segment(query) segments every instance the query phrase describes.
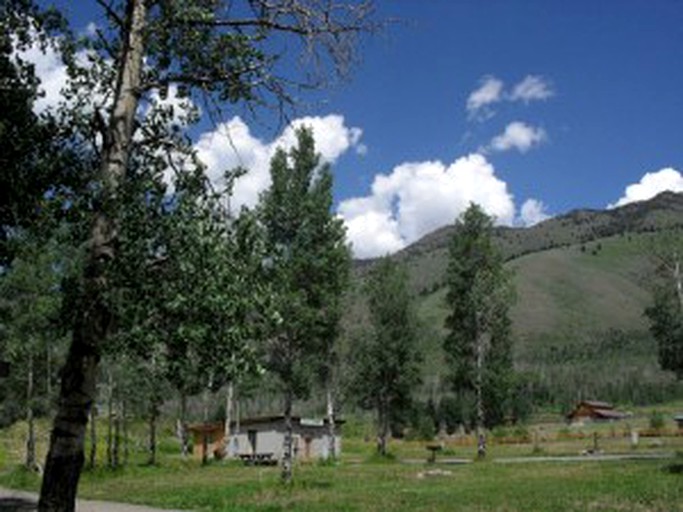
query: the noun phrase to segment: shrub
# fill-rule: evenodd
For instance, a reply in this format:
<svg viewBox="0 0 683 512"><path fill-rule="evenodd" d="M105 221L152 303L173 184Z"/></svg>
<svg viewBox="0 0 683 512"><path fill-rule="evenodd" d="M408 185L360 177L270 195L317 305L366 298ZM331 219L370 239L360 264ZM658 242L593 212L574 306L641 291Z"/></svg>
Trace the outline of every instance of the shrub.
<svg viewBox="0 0 683 512"><path fill-rule="evenodd" d="M650 415L650 428L652 429L659 430L663 428L665 423L664 419L664 415L659 411L653 410Z"/></svg>

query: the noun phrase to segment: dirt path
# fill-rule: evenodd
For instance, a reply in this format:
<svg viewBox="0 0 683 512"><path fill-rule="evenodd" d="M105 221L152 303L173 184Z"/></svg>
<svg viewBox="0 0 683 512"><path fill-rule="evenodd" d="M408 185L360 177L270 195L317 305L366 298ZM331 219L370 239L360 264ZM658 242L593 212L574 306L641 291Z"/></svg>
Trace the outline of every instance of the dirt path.
<svg viewBox="0 0 683 512"><path fill-rule="evenodd" d="M676 457L676 454L672 452L655 452L657 453L627 454L595 454L571 456L570 455L554 456L503 457L489 459L495 463L505 464L524 463L551 462L569 463L574 462L593 462L623 460L651 460L672 459ZM440 464L453 465L459 465L472 463L474 459L468 458L437 457L436 462ZM401 459L401 463L412 464L426 464L427 458L420 459L415 458L409 459Z"/></svg>
<svg viewBox="0 0 683 512"><path fill-rule="evenodd" d="M34 493L13 490L0 487L0 512L34 512L37 508L38 495ZM120 503L85 500L78 499L76 509L77 512L181 512L175 511L158 509L142 506Z"/></svg>

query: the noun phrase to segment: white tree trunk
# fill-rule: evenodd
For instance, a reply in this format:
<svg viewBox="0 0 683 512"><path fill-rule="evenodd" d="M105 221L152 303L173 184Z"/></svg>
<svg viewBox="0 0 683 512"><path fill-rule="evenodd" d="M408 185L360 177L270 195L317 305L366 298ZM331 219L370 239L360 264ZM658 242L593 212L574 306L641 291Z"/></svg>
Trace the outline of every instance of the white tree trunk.
<svg viewBox="0 0 683 512"><path fill-rule="evenodd" d="M335 423L334 395L332 389L332 385L328 381L326 395L327 406L326 410L327 414L328 430L328 440L329 444L328 457L333 460L337 458L335 437L336 439Z"/></svg>
<svg viewBox="0 0 683 512"><path fill-rule="evenodd" d="M27 391L27 399L26 403L27 407L27 420L28 428L26 446L26 458L25 462L26 466L29 470L34 470L36 467L35 442L35 432L33 408L34 382L34 373L33 354L29 353L28 366Z"/></svg>
<svg viewBox="0 0 683 512"><path fill-rule="evenodd" d="M484 427L485 419L485 411L483 397L483 375L487 346L487 334L481 334L477 337L476 346L476 373L475 382L476 404L476 424L477 446L477 454L480 459L486 457L486 439Z"/></svg>
<svg viewBox="0 0 683 512"><path fill-rule="evenodd" d="M673 275L674 279L681 312L683 313L683 276L681 270L681 264L679 256L676 252L674 255L674 266Z"/></svg>
<svg viewBox="0 0 683 512"><path fill-rule="evenodd" d="M234 385L232 381L230 381L227 386L225 410L226 410L226 414L224 430L224 454L226 458L233 455L232 451L231 437L232 433L231 430L231 426L233 419L234 389Z"/></svg>
<svg viewBox="0 0 683 512"><path fill-rule="evenodd" d="M285 393L285 412L284 410L285 422L284 451L283 455L281 479L286 484L290 484L292 480L293 466L293 436L292 413L293 398L291 390L288 389Z"/></svg>

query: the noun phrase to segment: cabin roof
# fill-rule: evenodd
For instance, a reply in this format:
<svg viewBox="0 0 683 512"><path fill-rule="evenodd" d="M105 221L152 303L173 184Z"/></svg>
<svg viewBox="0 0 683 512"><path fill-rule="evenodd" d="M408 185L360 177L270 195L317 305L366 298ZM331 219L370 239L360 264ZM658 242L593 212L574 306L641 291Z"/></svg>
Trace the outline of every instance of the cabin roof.
<svg viewBox="0 0 683 512"><path fill-rule="evenodd" d="M604 410L607 409L614 409L613 405L607 402L594 400L583 400L578 403L578 406L583 405L593 408Z"/></svg>
<svg viewBox="0 0 683 512"><path fill-rule="evenodd" d="M609 419L621 419L627 416L626 413L621 412L610 409L594 409L594 414L599 417Z"/></svg>
<svg viewBox="0 0 683 512"><path fill-rule="evenodd" d="M284 422L284 415L272 415L270 416L261 416L242 419L238 422L240 426L245 426L272 423ZM199 423L188 425L188 430L192 432L211 432L224 429L224 422L212 422L208 423ZM292 421L294 425L310 427L323 427L328 424L328 419L303 418L299 416L292 416ZM336 419L334 424L339 425L345 424L345 420L341 419ZM237 421L233 420L230 426L237 426Z"/></svg>

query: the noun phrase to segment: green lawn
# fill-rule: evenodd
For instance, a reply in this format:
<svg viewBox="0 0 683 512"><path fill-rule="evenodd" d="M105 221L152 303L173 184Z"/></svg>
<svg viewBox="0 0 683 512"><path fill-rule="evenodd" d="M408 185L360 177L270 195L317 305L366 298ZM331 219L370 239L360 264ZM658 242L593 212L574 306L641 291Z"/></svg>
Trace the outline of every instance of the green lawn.
<svg viewBox="0 0 683 512"><path fill-rule="evenodd" d="M544 415L526 428L527 436L539 438L541 455L575 455L592 446L594 431L599 434L600 449L606 453L667 454L679 452L678 459L610 461L500 463L502 458L531 456L534 449L533 443L501 444L501 437L490 436L489 459L484 462L426 465L425 442L392 440L389 447L396 458L387 462L373 457L374 443L358 435L345 438L343 460L336 466L311 464L295 466L295 483L288 489L279 483L279 469L275 467L245 467L236 462L215 462L203 468L196 460L183 460L178 454L178 447L170 429L164 431L159 467L144 466L144 431L140 430L134 442L129 467L115 471L100 469L84 472L78 494L83 498L129 502L159 507L205 511L347 511L506 511L643 511L683 512L683 471L671 471L674 466L683 469L683 436L643 438L635 451L630 447L629 437L624 435L627 423L597 424L568 429L553 415ZM39 488L39 477L18 468L22 460L24 425L19 424L0 432L0 485L35 490ZM447 443L439 459L472 459L476 447L453 438ZM637 408L629 425L640 430L648 427L649 408ZM39 451L44 452L48 424L40 422ZM660 408L667 417L683 406L679 401ZM436 469L442 474L429 475ZM105 460L103 450L98 460Z"/></svg>
<svg viewBox="0 0 683 512"><path fill-rule="evenodd" d="M506 465L488 462L456 466L441 465L431 466L394 463L343 463L336 467L311 465L297 467L294 486L283 488L278 481L278 469L216 464L205 467L177 464L160 468L132 467L115 474L85 473L80 490L80 497L129 501L162 507L210 511L238 510L243 511L269 511L290 510L313 511L411 511L415 510L510 511L683 511L683 474L666 471L673 461L631 461L623 462L537 463ZM443 470L441 476L425 476L425 472L435 468ZM30 486L29 478L23 477L22 487ZM6 474L0 479L0 483L10 483Z"/></svg>

